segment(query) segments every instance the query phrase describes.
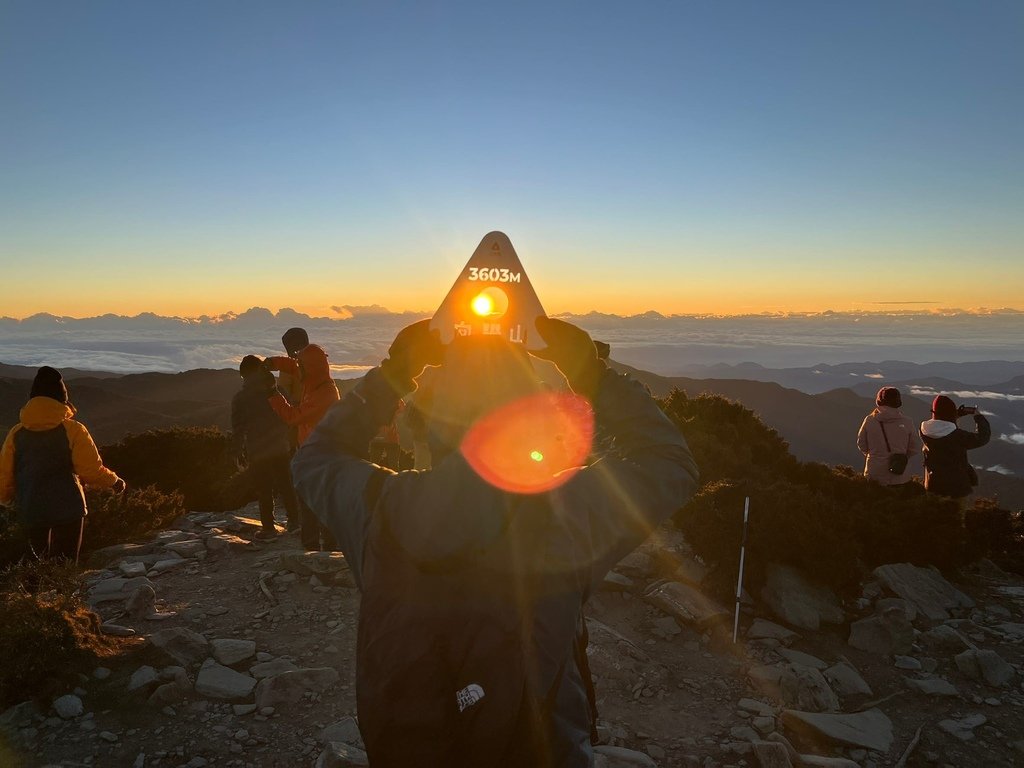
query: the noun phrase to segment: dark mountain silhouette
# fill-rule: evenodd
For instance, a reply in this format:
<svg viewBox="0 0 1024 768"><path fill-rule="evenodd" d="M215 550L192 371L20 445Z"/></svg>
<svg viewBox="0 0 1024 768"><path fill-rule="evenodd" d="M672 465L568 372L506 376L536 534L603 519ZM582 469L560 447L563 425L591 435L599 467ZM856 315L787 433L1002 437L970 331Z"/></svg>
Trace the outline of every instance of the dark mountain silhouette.
<svg viewBox="0 0 1024 768"><path fill-rule="evenodd" d="M723 395L748 407L787 440L798 459L862 467L864 461L854 442L862 419L872 410L876 383L860 383L859 392L845 386L813 395L772 382L733 379L703 379L662 376L615 362L616 369L629 372L654 392L661 397L677 387L692 396L705 392ZM201 369L176 374L150 373L103 378L93 375L69 378L69 390L80 417L100 444L111 444L130 433L175 426L215 426L225 430L229 428L231 398L241 385L237 371ZM985 493L998 493L1003 503L1024 508L1024 446L998 437L1012 428L1011 422L993 417L993 439L990 445L971 453L973 462L984 467L997 467L1013 475L982 471L982 488ZM28 397L30 375L0 379L0 427L5 429L17 422L18 412ZM928 418L930 397L918 398L905 394L904 412L916 422ZM352 379L337 381L343 393L356 384ZM919 457L910 463L913 472L919 475L922 471ZM961 388L965 385L942 381Z"/></svg>

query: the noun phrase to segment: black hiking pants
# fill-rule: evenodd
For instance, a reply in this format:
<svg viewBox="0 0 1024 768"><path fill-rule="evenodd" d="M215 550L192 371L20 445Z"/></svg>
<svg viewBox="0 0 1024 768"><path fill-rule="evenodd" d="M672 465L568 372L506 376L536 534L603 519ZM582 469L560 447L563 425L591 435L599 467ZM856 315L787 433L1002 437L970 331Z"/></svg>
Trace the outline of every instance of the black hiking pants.
<svg viewBox="0 0 1024 768"><path fill-rule="evenodd" d="M74 521L49 525L28 527L29 542L33 553L39 559L51 559L64 558L74 563L78 561L85 521L84 517Z"/></svg>
<svg viewBox="0 0 1024 768"><path fill-rule="evenodd" d="M253 462L252 470L259 506L261 522L264 529L274 529L274 518L275 496L281 495L287 514L290 528L294 528L296 522L299 518L299 507L290 472L290 458L286 453Z"/></svg>

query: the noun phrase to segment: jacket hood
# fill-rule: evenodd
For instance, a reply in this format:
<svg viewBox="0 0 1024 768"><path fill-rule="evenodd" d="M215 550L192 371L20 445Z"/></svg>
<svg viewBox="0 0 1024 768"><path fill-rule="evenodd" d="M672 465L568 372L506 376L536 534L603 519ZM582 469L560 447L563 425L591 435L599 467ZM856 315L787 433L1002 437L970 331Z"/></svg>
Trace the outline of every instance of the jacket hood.
<svg viewBox="0 0 1024 768"><path fill-rule="evenodd" d="M898 421L904 418L900 409L888 406L877 406L874 412L876 417L879 421L889 422Z"/></svg>
<svg viewBox="0 0 1024 768"><path fill-rule="evenodd" d="M297 357L302 373L304 390L309 391L331 380L331 376L327 353L319 345L311 344L301 350Z"/></svg>
<svg viewBox="0 0 1024 768"><path fill-rule="evenodd" d="M73 418L76 412L72 405L59 402L47 396L38 396L30 399L21 410L19 415L21 423L28 429L36 431L51 429L59 425L64 421Z"/></svg>
<svg viewBox="0 0 1024 768"><path fill-rule="evenodd" d="M921 423L921 432L925 437L934 438L941 438L949 435L956 431L957 425L951 422L939 419L931 419Z"/></svg>

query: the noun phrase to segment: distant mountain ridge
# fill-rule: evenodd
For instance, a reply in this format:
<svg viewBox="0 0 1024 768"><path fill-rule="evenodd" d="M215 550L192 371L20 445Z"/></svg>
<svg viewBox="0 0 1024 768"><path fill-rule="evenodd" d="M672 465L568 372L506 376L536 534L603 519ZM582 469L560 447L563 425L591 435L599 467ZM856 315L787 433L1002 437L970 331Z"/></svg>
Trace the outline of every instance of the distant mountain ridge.
<svg viewBox="0 0 1024 768"><path fill-rule="evenodd" d="M72 399L99 444L115 443L126 434L176 426L213 426L229 430L231 398L240 386L239 376L235 369L198 369L176 374L152 373L105 376L75 371L68 378ZM812 395L777 383L737 379L705 379L663 376L616 362L614 368L632 375L661 397L677 387L692 396L705 392L719 394L743 404L784 437L798 459L863 467L863 458L855 446L856 433L864 417L872 410L875 383L861 381L856 390L847 386ZM999 438L1014 425L1007 419L993 417L994 438L990 445L971 453L972 461L987 467L1001 467L1012 475L988 471L982 473L982 492L999 494L1004 503L1024 508L1024 435L1021 444ZM19 409L25 404L35 368L0 367L0 427L6 428L17 422ZM916 422L928 418L929 399L911 395L906 387L903 411ZM355 379L337 381L344 392L355 384ZM913 473L921 474L920 457L910 463ZM15 373L14 378L1 372Z"/></svg>

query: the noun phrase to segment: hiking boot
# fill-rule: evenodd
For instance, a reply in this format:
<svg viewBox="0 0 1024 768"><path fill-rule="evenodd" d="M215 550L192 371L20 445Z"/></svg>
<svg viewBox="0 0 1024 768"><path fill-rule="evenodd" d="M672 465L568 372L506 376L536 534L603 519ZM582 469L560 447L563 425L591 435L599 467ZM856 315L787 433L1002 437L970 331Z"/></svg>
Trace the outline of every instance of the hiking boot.
<svg viewBox="0 0 1024 768"><path fill-rule="evenodd" d="M272 527L264 527L257 531L254 538L261 539L273 539L278 535L276 529Z"/></svg>

